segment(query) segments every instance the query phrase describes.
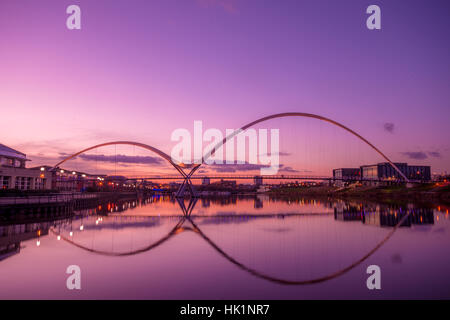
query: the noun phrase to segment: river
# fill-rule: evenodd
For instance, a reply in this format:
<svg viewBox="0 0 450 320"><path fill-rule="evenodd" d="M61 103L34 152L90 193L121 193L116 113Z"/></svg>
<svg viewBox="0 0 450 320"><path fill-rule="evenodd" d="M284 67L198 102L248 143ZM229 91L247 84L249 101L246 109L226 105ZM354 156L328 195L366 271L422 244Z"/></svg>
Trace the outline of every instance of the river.
<svg viewBox="0 0 450 320"><path fill-rule="evenodd" d="M180 201L168 196L155 196L144 199L131 199L99 204L52 221L18 221L0 224L0 299L7 299L207 299L373 299L450 298L450 277L446 274L450 268L450 222L447 207L436 204L427 206L382 204L332 200L270 198L266 196L248 197L227 197ZM68 290L66 283L68 278L67 268L73 265L79 266L81 289ZM371 264L379 267L381 288L369 290L367 286L368 268Z"/></svg>

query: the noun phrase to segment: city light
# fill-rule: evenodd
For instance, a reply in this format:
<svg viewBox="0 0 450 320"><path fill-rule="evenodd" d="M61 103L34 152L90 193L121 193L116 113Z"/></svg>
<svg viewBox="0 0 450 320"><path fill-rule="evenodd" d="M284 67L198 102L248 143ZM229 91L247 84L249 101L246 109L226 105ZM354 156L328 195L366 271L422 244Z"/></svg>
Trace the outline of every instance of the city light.
<svg viewBox="0 0 450 320"><path fill-rule="evenodd" d="M41 166L40 171L45 171L45 169L46 168L42 167Z"/></svg>

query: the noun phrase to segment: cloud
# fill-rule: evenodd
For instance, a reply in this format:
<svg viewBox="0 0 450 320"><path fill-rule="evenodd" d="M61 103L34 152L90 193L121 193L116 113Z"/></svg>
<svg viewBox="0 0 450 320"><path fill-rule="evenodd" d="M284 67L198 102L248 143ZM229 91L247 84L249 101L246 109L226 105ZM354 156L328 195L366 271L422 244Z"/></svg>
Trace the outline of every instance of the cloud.
<svg viewBox="0 0 450 320"><path fill-rule="evenodd" d="M284 152L278 152L278 156L290 156L291 154L292 153ZM271 153L267 153L259 155L260 157L262 156L267 157L268 155L268 157L272 156L277 155L277 153L269 154Z"/></svg>
<svg viewBox="0 0 450 320"><path fill-rule="evenodd" d="M394 123L386 122L388 123L384 123L383 126L384 130L390 133L394 133L395 128L395 124Z"/></svg>
<svg viewBox="0 0 450 320"><path fill-rule="evenodd" d="M402 154L410 159L417 160L422 160L426 159L430 157L435 158L440 158L442 157L440 152L436 151L431 151L425 152L419 151L416 151L412 152L402 152Z"/></svg>
<svg viewBox="0 0 450 320"><path fill-rule="evenodd" d="M246 171L254 171L262 169L260 168L268 167L264 165L254 164L245 163L243 164L216 164L210 165L210 168L218 172L227 172Z"/></svg>
<svg viewBox="0 0 450 320"><path fill-rule="evenodd" d="M427 154L423 152L419 151L420 152L402 152L402 154L410 159L417 160L423 160L428 158Z"/></svg>
<svg viewBox="0 0 450 320"><path fill-rule="evenodd" d="M149 156L130 156L118 154L119 155L107 155L99 154L101 155L87 154L82 154L78 156L78 157L86 161L93 161L108 162L115 163L113 162L121 163L144 164L155 164L159 165L164 164L164 160L162 158Z"/></svg>
<svg viewBox="0 0 450 320"><path fill-rule="evenodd" d="M256 171L262 168L267 168L270 166L265 165L245 163L243 164L214 164L206 165L204 169L209 169L216 172L225 173L233 173L241 171ZM296 173L301 172L289 166L285 166L280 163L278 172ZM207 171L203 169L201 173L206 173ZM302 172L310 172L306 170L302 170Z"/></svg>
<svg viewBox="0 0 450 320"><path fill-rule="evenodd" d="M428 152L428 155L435 158L441 158L441 156L440 152L434 151L432 152Z"/></svg>
<svg viewBox="0 0 450 320"><path fill-rule="evenodd" d="M397 253L391 256L391 262L395 264L400 264L404 261L403 260L402 256L398 253Z"/></svg>
<svg viewBox="0 0 450 320"><path fill-rule="evenodd" d="M279 171L282 172L286 172L293 173L298 172L300 171L292 168L293 167L288 166L284 167L283 165L280 165L280 167Z"/></svg>

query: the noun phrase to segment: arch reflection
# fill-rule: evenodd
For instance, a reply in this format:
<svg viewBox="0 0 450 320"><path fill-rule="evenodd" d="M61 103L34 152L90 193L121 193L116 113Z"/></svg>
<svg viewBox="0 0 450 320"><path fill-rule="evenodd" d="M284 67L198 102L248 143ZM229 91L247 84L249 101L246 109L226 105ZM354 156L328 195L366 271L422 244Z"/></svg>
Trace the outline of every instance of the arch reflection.
<svg viewBox="0 0 450 320"><path fill-rule="evenodd" d="M190 198L186 207L184 200L177 198L176 200L182 213L174 227L165 235L149 245L138 249L125 252L112 252L101 250L97 250L75 242L68 237L64 236L53 227L50 231L68 243L80 249L96 254L108 256L129 256L151 251L165 243L172 238L186 231L190 231L196 234L212 247L218 254L242 270L258 278L268 281L284 285L304 285L320 283L336 278L343 275L356 267L365 261L383 246L410 217L412 211L406 211L392 228L386 236L364 255L339 270L318 277L301 280L287 279L270 275L252 268L241 262L225 251L204 232L201 229L194 221L196 217L191 214L197 202L198 198ZM254 218L267 218L265 215L251 217ZM282 217L294 216L297 214L289 214ZM269 215L273 217L276 215Z"/></svg>

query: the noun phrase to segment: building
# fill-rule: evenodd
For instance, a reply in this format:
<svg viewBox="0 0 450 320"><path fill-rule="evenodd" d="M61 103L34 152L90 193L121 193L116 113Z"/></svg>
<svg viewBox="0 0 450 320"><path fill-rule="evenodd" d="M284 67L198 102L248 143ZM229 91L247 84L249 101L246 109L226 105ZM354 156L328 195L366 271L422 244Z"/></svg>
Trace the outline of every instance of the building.
<svg viewBox="0 0 450 320"><path fill-rule="evenodd" d="M365 165L361 166L361 178L364 184L368 184L377 184L381 181L391 182L403 181L404 179L400 174L391 164L386 162L370 165ZM430 166L410 166L406 163L394 163L397 168L410 180L415 181L431 181L431 170ZM371 183L371 180L375 181Z"/></svg>
<svg viewBox="0 0 450 320"><path fill-rule="evenodd" d="M202 180L202 185L209 185L210 183L210 178L208 177L203 177Z"/></svg>
<svg viewBox="0 0 450 320"><path fill-rule="evenodd" d="M380 163L372 165L365 165L361 166L361 176L363 181L370 180L376 180L397 181L404 180L398 171L388 162L383 162L385 163ZM404 174L406 175L407 167L407 163L394 163L397 168Z"/></svg>
<svg viewBox="0 0 450 320"><path fill-rule="evenodd" d="M432 180L438 182L442 182L446 183L450 181L450 175L446 172L444 173L434 173L432 176Z"/></svg>
<svg viewBox="0 0 450 320"><path fill-rule="evenodd" d="M361 173L360 168L339 168L333 170L333 180L335 185L338 186L343 186L360 180L361 178Z"/></svg>
<svg viewBox="0 0 450 320"><path fill-rule="evenodd" d="M263 184L263 177L261 176L254 176L253 181L255 186L259 186Z"/></svg>
<svg viewBox="0 0 450 320"><path fill-rule="evenodd" d="M51 188L54 190L75 192L76 191L83 191L89 188L100 188L104 186L105 175L94 175L83 172L78 171L74 171L63 169L59 167L52 171L53 167L47 166L41 167L52 174L52 184Z"/></svg>
<svg viewBox="0 0 450 320"><path fill-rule="evenodd" d="M25 164L28 160L25 154L1 144L0 145L0 189L34 190L51 189L52 182L51 173L40 167L34 168L26 168Z"/></svg>
<svg viewBox="0 0 450 320"><path fill-rule="evenodd" d="M222 179L218 182L214 183L214 185L225 188L230 188L235 189L237 185L237 184L235 180L226 180Z"/></svg>
<svg viewBox="0 0 450 320"><path fill-rule="evenodd" d="M407 168L406 175L408 179L413 180L427 181L431 181L431 170L430 166L407 166Z"/></svg>

